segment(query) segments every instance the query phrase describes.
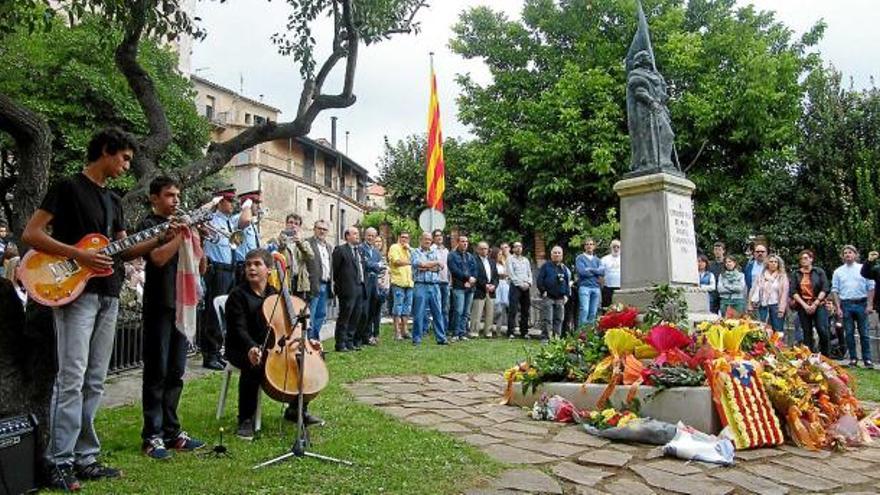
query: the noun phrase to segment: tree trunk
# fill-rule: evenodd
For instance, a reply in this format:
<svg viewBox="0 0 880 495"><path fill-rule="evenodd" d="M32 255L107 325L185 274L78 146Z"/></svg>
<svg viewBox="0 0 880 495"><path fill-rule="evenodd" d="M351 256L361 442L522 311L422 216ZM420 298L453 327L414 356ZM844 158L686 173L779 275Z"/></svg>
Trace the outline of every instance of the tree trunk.
<svg viewBox="0 0 880 495"><path fill-rule="evenodd" d="M48 188L49 168L52 156L52 135L47 122L43 116L32 111L4 95L0 93L0 130L9 133L14 140L18 174L16 182L16 204L10 222L10 226L16 237L20 239L21 233L27 221L39 205Z"/></svg>

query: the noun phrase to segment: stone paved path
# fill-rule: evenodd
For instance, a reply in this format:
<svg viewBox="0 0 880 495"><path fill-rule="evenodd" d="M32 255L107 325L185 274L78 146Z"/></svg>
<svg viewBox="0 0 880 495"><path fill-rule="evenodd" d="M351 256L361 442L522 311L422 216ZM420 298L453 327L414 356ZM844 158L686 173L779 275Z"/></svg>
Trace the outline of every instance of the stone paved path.
<svg viewBox="0 0 880 495"><path fill-rule="evenodd" d="M706 495L738 493L781 494L810 493L880 493L880 472L875 468L880 459L880 444L844 453L812 452L788 446L779 448L737 452L737 465L729 468L662 457L655 446L611 443L580 431L576 426L534 421L520 408L498 405L502 388L501 374L452 374L439 376L378 377L346 385L359 401L376 406L388 414L423 427L446 432L477 447L493 458L511 466L498 479L466 491L466 495L485 495L535 493L592 495L605 493L635 495L675 493Z"/></svg>

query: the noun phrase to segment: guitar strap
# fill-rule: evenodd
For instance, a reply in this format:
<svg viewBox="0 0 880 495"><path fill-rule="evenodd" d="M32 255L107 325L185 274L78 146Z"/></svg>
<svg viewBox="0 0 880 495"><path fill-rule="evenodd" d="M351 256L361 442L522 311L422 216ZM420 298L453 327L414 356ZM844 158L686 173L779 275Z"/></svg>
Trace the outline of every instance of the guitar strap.
<svg viewBox="0 0 880 495"><path fill-rule="evenodd" d="M105 236L112 241L115 237L113 231L113 217L114 215L110 192L105 189L102 189L100 194L105 215Z"/></svg>

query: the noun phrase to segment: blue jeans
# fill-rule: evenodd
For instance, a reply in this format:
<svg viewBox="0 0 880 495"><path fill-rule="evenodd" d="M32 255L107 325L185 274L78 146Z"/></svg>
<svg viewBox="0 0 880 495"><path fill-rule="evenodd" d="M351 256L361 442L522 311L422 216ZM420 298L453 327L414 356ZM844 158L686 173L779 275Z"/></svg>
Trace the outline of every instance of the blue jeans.
<svg viewBox="0 0 880 495"><path fill-rule="evenodd" d="M578 288L579 303L578 328L582 327L586 324L591 324L595 322L599 304L601 297L601 291L599 287L590 287L582 286Z"/></svg>
<svg viewBox="0 0 880 495"><path fill-rule="evenodd" d="M104 383L113 349L119 299L86 292L71 304L53 309L54 322L57 344L58 372L56 376L50 410L50 440L45 454L51 465L70 464L85 466L95 462L100 450L100 443L95 429L94 422L104 390Z"/></svg>
<svg viewBox="0 0 880 495"><path fill-rule="evenodd" d="M449 331L450 317L450 293L449 284L446 282L439 282L437 285L439 293L444 328L447 332ZM427 329L430 322L428 311L426 311L423 316L424 322L424 328ZM433 318L432 314L431 318Z"/></svg>
<svg viewBox="0 0 880 495"><path fill-rule="evenodd" d="M392 304L392 316L404 316L402 317L410 316L413 302L413 288L396 286L392 285L391 290L393 303Z"/></svg>
<svg viewBox="0 0 880 495"><path fill-rule="evenodd" d="M442 343L446 342L446 335L445 320L441 305L441 289L437 284L421 283L416 282L414 290L413 307L413 332L412 336L413 344L420 344L423 335L427 329L427 314L429 310L433 320L433 324L435 339L437 343Z"/></svg>
<svg viewBox="0 0 880 495"><path fill-rule="evenodd" d="M778 304L774 304L772 305L758 307L758 316L760 321L768 323L775 332L780 332L784 331L784 325L785 321L784 317L778 317Z"/></svg>
<svg viewBox="0 0 880 495"><path fill-rule="evenodd" d="M309 333L309 338L315 340L320 340L320 330L326 317L327 304L330 282L321 282L319 292L311 298L309 305L309 309L311 317Z"/></svg>
<svg viewBox="0 0 880 495"><path fill-rule="evenodd" d="M465 337L467 334L468 325L470 314L470 309L473 299L474 291L466 289L453 289L452 300L454 319L450 321L454 331L454 337Z"/></svg>
<svg viewBox="0 0 880 495"><path fill-rule="evenodd" d="M869 339L868 317L866 309L866 301L863 300L858 302L843 300L841 303L843 315L843 322L845 331L846 343L850 360L856 360L855 323L858 327L861 352L863 361L868 361L872 360Z"/></svg>

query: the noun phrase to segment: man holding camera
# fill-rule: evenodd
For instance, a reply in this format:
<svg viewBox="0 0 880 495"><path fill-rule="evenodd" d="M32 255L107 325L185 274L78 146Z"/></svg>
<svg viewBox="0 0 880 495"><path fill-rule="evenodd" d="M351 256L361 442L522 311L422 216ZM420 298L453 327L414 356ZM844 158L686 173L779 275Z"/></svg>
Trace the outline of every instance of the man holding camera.
<svg viewBox="0 0 880 495"><path fill-rule="evenodd" d="M287 285L291 294L305 301L309 301L310 289L310 280L308 266L314 256L311 246L304 238L302 234L302 217L295 213L290 213L285 220L285 228L279 235L277 240L278 250L285 257L287 268L284 281Z"/></svg>

